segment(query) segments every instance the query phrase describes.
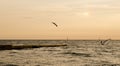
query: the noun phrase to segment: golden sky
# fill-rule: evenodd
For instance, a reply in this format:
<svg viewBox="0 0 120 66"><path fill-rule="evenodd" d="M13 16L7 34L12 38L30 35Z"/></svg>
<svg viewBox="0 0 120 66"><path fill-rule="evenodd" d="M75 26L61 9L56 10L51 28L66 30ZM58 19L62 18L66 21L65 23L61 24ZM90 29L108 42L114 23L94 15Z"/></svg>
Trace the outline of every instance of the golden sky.
<svg viewBox="0 0 120 66"><path fill-rule="evenodd" d="M0 39L66 39L67 35L69 39L105 39L109 38L114 39L120 39L120 0L0 0ZM59 25L57 29L51 22L55 22Z"/></svg>

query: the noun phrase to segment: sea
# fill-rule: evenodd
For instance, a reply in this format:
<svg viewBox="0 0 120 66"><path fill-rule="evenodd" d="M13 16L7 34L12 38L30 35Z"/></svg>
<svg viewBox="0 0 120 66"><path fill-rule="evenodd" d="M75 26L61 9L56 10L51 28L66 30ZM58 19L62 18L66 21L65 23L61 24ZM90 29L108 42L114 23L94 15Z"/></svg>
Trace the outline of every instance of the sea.
<svg viewBox="0 0 120 66"><path fill-rule="evenodd" d="M67 44L67 46L53 47L48 47L32 48L24 49L16 50L18 49L4 50L0 50L0 66L120 66L120 40L111 40L103 45L102 46L101 41L105 41L103 40L0 40L0 44L4 45L7 44L23 44L27 45L28 44Z"/></svg>

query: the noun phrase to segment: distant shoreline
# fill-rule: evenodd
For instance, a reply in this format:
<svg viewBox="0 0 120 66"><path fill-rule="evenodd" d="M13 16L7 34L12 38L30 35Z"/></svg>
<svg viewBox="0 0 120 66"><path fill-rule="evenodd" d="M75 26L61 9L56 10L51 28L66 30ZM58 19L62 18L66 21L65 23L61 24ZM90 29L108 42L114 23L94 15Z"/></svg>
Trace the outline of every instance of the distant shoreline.
<svg viewBox="0 0 120 66"><path fill-rule="evenodd" d="M29 40L27 41L31 40L29 41L33 40L37 41L41 40L46 41L55 41L53 40L59 41L63 40L63 41L68 39L1 39L0 40L0 41L5 40ZM73 41L71 40L82 41L87 41L100 40L107 40L105 39L69 39L69 40ZM120 39L112 39L113 41L116 40L114 41L119 41Z"/></svg>

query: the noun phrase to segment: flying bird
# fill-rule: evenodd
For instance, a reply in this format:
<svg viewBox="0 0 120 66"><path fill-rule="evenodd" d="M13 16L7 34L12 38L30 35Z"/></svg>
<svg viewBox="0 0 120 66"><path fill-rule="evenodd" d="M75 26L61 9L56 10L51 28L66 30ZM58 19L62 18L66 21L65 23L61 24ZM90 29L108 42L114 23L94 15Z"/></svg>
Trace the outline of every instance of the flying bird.
<svg viewBox="0 0 120 66"><path fill-rule="evenodd" d="M59 26L54 22L51 23L53 24L57 27Z"/></svg>

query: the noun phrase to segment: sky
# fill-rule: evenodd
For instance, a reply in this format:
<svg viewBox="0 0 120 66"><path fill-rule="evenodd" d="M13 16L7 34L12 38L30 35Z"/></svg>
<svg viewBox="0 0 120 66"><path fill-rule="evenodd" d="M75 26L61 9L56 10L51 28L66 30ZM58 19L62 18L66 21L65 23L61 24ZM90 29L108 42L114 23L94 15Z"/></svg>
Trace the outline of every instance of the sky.
<svg viewBox="0 0 120 66"><path fill-rule="evenodd" d="M66 39L67 37L70 39L109 39L107 38L116 39L120 39L120 15L120 0L0 0L0 39ZM58 24L58 27L56 27L50 22L54 22Z"/></svg>

